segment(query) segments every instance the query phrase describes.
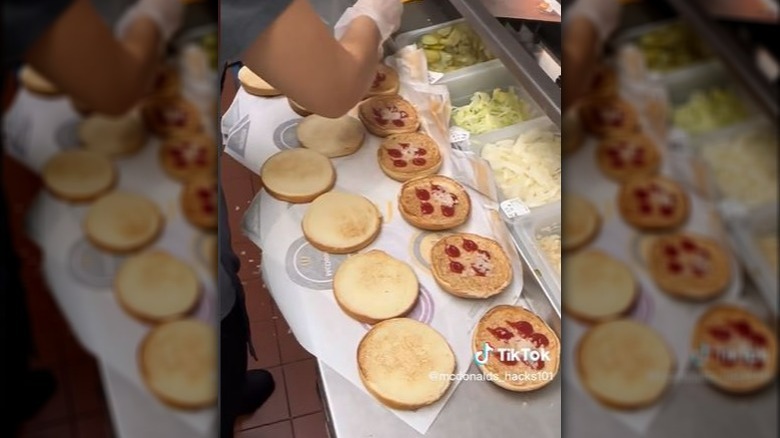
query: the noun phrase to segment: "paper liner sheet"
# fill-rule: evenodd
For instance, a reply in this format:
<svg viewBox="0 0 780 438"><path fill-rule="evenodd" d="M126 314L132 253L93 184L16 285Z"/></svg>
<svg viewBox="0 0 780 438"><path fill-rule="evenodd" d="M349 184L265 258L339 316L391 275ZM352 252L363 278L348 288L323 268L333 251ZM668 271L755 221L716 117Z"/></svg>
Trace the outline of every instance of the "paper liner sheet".
<svg viewBox="0 0 780 438"><path fill-rule="evenodd" d="M597 208L602 218L602 227L597 237L588 245L587 249L599 249L626 263L636 278L640 294L636 305L628 317L648 325L658 332L674 352L676 359L676 367L668 392L656 403L646 408L632 411L619 411L599 404L582 386L576 369L577 365L576 349L581 337L588 329L588 325L572 320L563 328L567 340L563 354L572 359L563 361L563 371L570 385L584 394L585 398L613 416L639 434L645 433L663 408L664 401L686 379L696 375L690 367L689 336L700 313L712 303L688 303L672 298L657 287L651 277L644 259L643 245L648 237L630 226L620 217L617 204L619 185L606 178L599 169L596 160L597 139L589 136L579 150L564 158L568 172L564 180L564 193L575 193L591 201ZM633 105L639 114L643 132L656 142L664 158L661 174L679 180L680 164L674 162L674 151L669 149L666 130L654 129L662 125L656 120L649 120L648 113L664 119L664 110L660 107L657 112L648 111L648 106L658 106L662 91L652 87L633 88L624 84L620 95ZM703 197L686 181L680 181L690 196L691 215L680 231L688 231L712 237L728 248L721 222L714 205ZM722 296L715 301L734 300L742 291L742 281L737 260L732 256L732 281Z"/></svg>
<svg viewBox="0 0 780 438"><path fill-rule="evenodd" d="M44 273L49 287L79 340L104 364L149 395L149 402L178 420L197 436L208 436L216 423L216 408L187 412L167 407L151 395L139 374L137 353L139 344L151 327L132 318L119 307L112 290L113 278L125 257L113 255L98 249L87 240L83 230L83 223L89 204L77 205L63 202L43 190L28 214L28 231L44 252ZM182 215L180 204L182 185L166 176L159 163L160 141L151 137L143 149L133 156L114 160L119 175L116 189L130 191L147 197L155 202L165 217L164 232L148 249L162 249L186 262L197 271L204 291L200 304L191 316L216 326L217 304L215 274L205 251L211 237L192 227ZM81 118L72 108L67 98L46 99L34 96L22 88L10 112L12 120L6 120L6 135L14 138L11 154L38 173L48 159L61 151L79 146L77 131ZM202 108L207 108L208 102L192 101ZM205 123L206 130L213 129L213 123Z"/></svg>
<svg viewBox="0 0 780 438"><path fill-rule="evenodd" d="M263 251L262 269L266 283L296 338L307 350L366 393L366 403L380 403L366 392L358 374L356 356L357 346L370 327L352 319L339 308L332 294L332 276L347 256L326 254L312 247L303 236L300 224L308 205L295 205L279 201L262 191L257 196L244 215L243 230ZM378 165L376 152L381 139L367 134L361 149L352 155L331 160L337 173L335 190L360 194L371 200L384 216L380 236L365 250L380 249L409 264L417 274L420 284L420 295L417 305L408 316L431 326L448 340L456 356L456 373L466 373L473 360L471 341L472 330L481 315L494 305L517 303L521 295L523 277L519 258L508 241L503 224L481 195L467 188L473 205L469 222L452 231L474 233L498 239L512 260L514 271L514 281L504 292L488 300L468 300L454 297L438 287L430 271L426 250L442 233L423 232L407 224L398 212L397 197L401 184L384 175ZM263 98L253 96L240 89L222 121L223 136L226 142L225 151L256 174L267 157L284 150L298 147L295 128L302 118L291 110L285 97ZM416 106L423 121L423 128L440 146L445 161L440 174L451 175L446 131L433 118L443 109L446 97L439 89L434 92L427 86L403 81L400 94ZM391 411L423 435L435 420L459 382L455 380L442 400L416 411ZM402 78L408 78L405 68L399 68Z"/></svg>

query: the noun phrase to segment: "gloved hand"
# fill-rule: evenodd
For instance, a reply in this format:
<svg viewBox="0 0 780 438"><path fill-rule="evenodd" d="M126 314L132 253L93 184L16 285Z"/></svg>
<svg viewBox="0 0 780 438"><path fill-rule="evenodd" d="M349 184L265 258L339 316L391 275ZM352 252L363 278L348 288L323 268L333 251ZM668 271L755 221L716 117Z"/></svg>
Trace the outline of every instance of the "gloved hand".
<svg viewBox="0 0 780 438"><path fill-rule="evenodd" d="M617 0L576 0L573 5L565 9L563 14L564 26L568 23L577 18L583 18L591 21L598 32L600 39L599 43L603 44L612 32L614 32L620 21L621 3Z"/></svg>
<svg viewBox="0 0 780 438"><path fill-rule="evenodd" d="M344 34L352 21L360 16L366 16L372 19L376 24L381 36L380 47L400 26L401 18L403 10L403 5L401 0L358 0L354 5L346 10L335 25L334 30L336 38L340 39Z"/></svg>
<svg viewBox="0 0 780 438"><path fill-rule="evenodd" d="M182 0L139 0L124 13L117 24L116 29L117 35L121 37L132 22L140 16L146 16L152 20L157 26L161 32L163 43L166 44L181 25L184 7Z"/></svg>

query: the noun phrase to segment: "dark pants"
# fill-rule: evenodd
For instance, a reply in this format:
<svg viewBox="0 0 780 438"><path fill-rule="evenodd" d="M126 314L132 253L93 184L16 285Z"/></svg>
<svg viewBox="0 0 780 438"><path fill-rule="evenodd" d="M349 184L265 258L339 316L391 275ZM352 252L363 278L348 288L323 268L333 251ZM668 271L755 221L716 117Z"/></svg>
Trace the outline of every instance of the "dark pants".
<svg viewBox="0 0 780 438"><path fill-rule="evenodd" d="M228 315L222 319L220 329L220 438L233 438L233 428L238 412L238 406L241 396L241 391L245 383L248 354L247 349L248 338L244 314L243 302L239 305L235 305Z"/></svg>
<svg viewBox="0 0 780 438"><path fill-rule="evenodd" d="M20 266L13 243L9 221L10 212L6 202L2 180L3 176L0 163L0 342L0 346L3 350L2 358L2 373L3 386L0 392L5 400L4 406L9 407L3 415L11 415L7 421L0 420L0 436L6 427L15 427L21 422L20 413L12 410L15 405L13 400L18 400L20 378L26 376L29 371L30 359L34 351L34 347L25 295L20 273Z"/></svg>

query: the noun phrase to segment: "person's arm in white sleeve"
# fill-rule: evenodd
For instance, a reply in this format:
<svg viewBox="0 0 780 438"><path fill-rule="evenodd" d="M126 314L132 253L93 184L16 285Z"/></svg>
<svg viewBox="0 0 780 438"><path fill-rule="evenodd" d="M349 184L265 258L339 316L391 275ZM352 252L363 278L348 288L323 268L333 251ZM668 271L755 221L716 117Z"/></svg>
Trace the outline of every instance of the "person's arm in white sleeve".
<svg viewBox="0 0 780 438"><path fill-rule="evenodd" d="M157 70L156 66L160 59L161 49L180 24L183 6L179 0L141 0L129 9L120 21L116 36L99 15L89 0L75 0L43 35L32 45L25 58L27 62L65 93L96 111L108 114L121 114L133 107L149 90Z"/></svg>
<svg viewBox="0 0 780 438"><path fill-rule="evenodd" d="M563 101L562 103L564 110L568 108L583 96L600 60L604 45L607 39L617 27L620 17L621 6L619 0L577 0L574 4L563 11L564 20L563 27L563 56L562 63L565 67L562 77ZM576 74L566 74L571 72Z"/></svg>
<svg viewBox="0 0 780 438"><path fill-rule="evenodd" d="M325 25L307 0L293 0L286 10L264 31L256 39L243 54L242 60L245 65L291 99L310 110L323 116L336 117L343 115L363 97L370 86L379 61L381 44L400 26L402 7L401 0L360 0L345 12L335 27L335 34Z"/></svg>

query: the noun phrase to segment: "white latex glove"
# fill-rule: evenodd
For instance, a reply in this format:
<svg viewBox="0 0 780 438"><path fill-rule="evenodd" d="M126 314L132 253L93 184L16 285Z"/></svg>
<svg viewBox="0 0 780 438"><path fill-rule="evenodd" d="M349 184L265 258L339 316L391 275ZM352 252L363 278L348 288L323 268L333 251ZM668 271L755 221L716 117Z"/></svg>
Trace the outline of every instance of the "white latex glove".
<svg viewBox="0 0 780 438"><path fill-rule="evenodd" d="M347 9L337 22L334 28L334 32L337 39L342 37L353 20L361 16L366 16L375 22L379 30L381 36L380 47L400 26L401 18L403 10L403 5L401 0L358 0L353 6Z"/></svg>
<svg viewBox="0 0 780 438"><path fill-rule="evenodd" d="M620 19L621 3L617 0L576 0L573 5L565 9L563 14L564 20L564 26L576 18L583 18L591 21L599 33L600 41L602 45L613 31L617 28Z"/></svg>
<svg viewBox="0 0 780 438"><path fill-rule="evenodd" d="M123 14L116 26L117 35L121 37L132 22L140 16L146 16L152 20L160 30L164 44L166 44L181 25L182 21L184 6L181 0L139 0Z"/></svg>

